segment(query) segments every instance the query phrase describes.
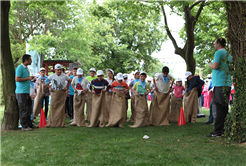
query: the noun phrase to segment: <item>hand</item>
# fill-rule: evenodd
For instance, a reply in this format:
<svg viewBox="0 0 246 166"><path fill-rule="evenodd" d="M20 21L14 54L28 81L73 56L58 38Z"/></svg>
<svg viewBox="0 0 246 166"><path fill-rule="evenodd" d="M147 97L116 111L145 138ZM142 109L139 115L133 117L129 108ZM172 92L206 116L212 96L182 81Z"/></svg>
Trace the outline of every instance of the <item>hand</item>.
<svg viewBox="0 0 246 166"><path fill-rule="evenodd" d="M101 90L104 92L107 92L107 90L105 89Z"/></svg>
<svg viewBox="0 0 246 166"><path fill-rule="evenodd" d="M74 92L75 93L79 92L75 89Z"/></svg>
<svg viewBox="0 0 246 166"><path fill-rule="evenodd" d="M139 96L141 95L137 92L136 91L135 96Z"/></svg>
<svg viewBox="0 0 246 166"><path fill-rule="evenodd" d="M96 91L92 90L92 93L95 94L95 92Z"/></svg>
<svg viewBox="0 0 246 166"><path fill-rule="evenodd" d="M28 80L32 80L36 77L32 76L27 77L30 79Z"/></svg>
<svg viewBox="0 0 246 166"><path fill-rule="evenodd" d="M146 95L150 94L149 93L148 90L145 94Z"/></svg>
<svg viewBox="0 0 246 166"><path fill-rule="evenodd" d="M81 92L84 94L87 92L84 90Z"/></svg>
<svg viewBox="0 0 246 166"><path fill-rule="evenodd" d="M34 78L30 81L32 82L36 82L36 78Z"/></svg>
<svg viewBox="0 0 246 166"><path fill-rule="evenodd" d="M53 90L50 86L49 89L50 91L54 91Z"/></svg>
<svg viewBox="0 0 246 166"><path fill-rule="evenodd" d="M68 88L66 87L62 90L66 91Z"/></svg>
<svg viewBox="0 0 246 166"><path fill-rule="evenodd" d="M170 88L169 92L172 92L173 90L174 89Z"/></svg>
<svg viewBox="0 0 246 166"><path fill-rule="evenodd" d="M113 91L114 94L116 94L116 91Z"/></svg>
<svg viewBox="0 0 246 166"><path fill-rule="evenodd" d="M156 87L155 86L155 91L158 92L158 88Z"/></svg>
<svg viewBox="0 0 246 166"><path fill-rule="evenodd" d="M210 68L212 68L212 62L210 62L209 65Z"/></svg>

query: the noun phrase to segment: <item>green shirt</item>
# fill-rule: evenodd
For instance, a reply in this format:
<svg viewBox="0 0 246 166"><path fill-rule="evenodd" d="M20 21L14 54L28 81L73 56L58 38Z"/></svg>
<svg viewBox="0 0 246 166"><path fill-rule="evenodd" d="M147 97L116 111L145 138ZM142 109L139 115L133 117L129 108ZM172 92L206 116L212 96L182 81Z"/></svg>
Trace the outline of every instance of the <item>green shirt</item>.
<svg viewBox="0 0 246 166"><path fill-rule="evenodd" d="M92 80L97 79L97 76L93 77L89 76L87 78L90 83L88 83L90 84ZM94 89L94 85L92 85L92 89ZM90 90L89 85L88 86L89 92Z"/></svg>
<svg viewBox="0 0 246 166"><path fill-rule="evenodd" d="M133 89L139 93L140 95L144 95L147 91L147 89L150 90L151 89L149 84L150 83L146 82L145 88L142 87L140 83L141 82L136 82L133 88Z"/></svg>

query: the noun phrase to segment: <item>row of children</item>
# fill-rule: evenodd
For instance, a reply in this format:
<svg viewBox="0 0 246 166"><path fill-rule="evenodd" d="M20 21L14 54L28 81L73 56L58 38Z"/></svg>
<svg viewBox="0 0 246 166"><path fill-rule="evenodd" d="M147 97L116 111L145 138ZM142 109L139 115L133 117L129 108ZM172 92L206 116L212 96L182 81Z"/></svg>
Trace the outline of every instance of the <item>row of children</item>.
<svg viewBox="0 0 246 166"><path fill-rule="evenodd" d="M129 94L129 90L131 94L131 108L132 114L129 121L134 123L131 127L138 127L152 125L169 125L169 121L174 122L178 122L179 110L182 106L183 92L185 89L182 85L182 79L177 79L176 86L172 87L175 79L169 74L169 67L163 67L161 74L157 74L153 80L155 89L151 104L149 110L147 102L146 95L150 93L150 87L149 83L145 81L147 74L138 70L134 73L135 79L128 85L124 80L124 75L122 73L118 73L113 82L114 77L109 80L104 79L104 74L102 70L96 71L93 67L90 71L90 77L85 79L83 71L80 67L72 80L72 82L66 74L62 73L62 67L59 63L55 67L55 73L46 78L45 82L41 82L39 86L44 87L48 86L51 93L51 103L47 127L65 127L65 110L66 91L71 83L71 85L74 91L74 119L70 125L94 127L104 127L106 121L108 122L107 127L114 126L122 127L127 118L127 110ZM187 90L185 94L184 107L185 118L187 122L196 122L196 118L198 103L198 98L201 93L201 89L204 83L198 76L192 76L192 72L187 72L186 76L188 84ZM87 105L87 120L91 122L89 126L86 122L85 124L84 113L85 102ZM170 100L170 92L173 92L171 103ZM113 70L106 71L114 74ZM171 113L170 110L170 103L171 105Z"/></svg>

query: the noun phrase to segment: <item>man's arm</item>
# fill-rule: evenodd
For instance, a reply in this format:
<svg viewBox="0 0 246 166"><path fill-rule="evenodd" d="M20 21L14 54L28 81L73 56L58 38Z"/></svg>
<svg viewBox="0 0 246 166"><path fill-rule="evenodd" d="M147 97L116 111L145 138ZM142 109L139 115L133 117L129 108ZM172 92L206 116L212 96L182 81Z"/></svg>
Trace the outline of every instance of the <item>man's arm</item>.
<svg viewBox="0 0 246 166"><path fill-rule="evenodd" d="M15 81L18 82L22 82L34 79L34 76L30 76L25 78L22 78L18 76L15 76Z"/></svg>
<svg viewBox="0 0 246 166"><path fill-rule="evenodd" d="M213 65L211 61L209 64L209 67L215 70L217 70L219 66L219 63L218 62L214 62Z"/></svg>

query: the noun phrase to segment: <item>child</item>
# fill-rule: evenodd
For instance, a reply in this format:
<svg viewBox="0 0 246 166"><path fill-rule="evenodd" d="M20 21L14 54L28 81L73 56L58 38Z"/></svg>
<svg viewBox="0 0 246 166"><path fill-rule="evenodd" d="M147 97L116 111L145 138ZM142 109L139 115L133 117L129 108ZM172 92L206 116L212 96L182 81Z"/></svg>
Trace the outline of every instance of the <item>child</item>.
<svg viewBox="0 0 246 166"><path fill-rule="evenodd" d="M105 93L110 87L108 82L103 78L104 76L104 74L102 70L98 70L97 73L97 79L92 80L90 84L90 90L92 90L92 104L93 102L92 108L89 127L95 127L99 126L100 127L104 127L104 119L105 103ZM94 86L94 89L92 89L92 86ZM106 90L105 88L106 86Z"/></svg>
<svg viewBox="0 0 246 166"><path fill-rule="evenodd" d="M89 82L86 78L83 77L83 70L80 68L79 68L76 73L78 75L74 77L71 83L72 87L74 91L74 119L72 123L70 123L70 126L74 126L76 125L80 127L81 126L87 126L85 122L84 113L84 109L86 93L88 90L87 86Z"/></svg>
<svg viewBox="0 0 246 166"><path fill-rule="evenodd" d="M106 103L106 108L104 112L104 118L105 122L108 122L109 119L110 109L112 98L112 91L110 88L105 94L105 98L107 105ZM113 83L114 79L114 71L111 69L106 69L107 75L109 77L104 79L107 80L110 86Z"/></svg>
<svg viewBox="0 0 246 166"><path fill-rule="evenodd" d="M128 100L130 99L130 95L129 90L126 92L125 92L126 106L126 121L128 117L127 118L128 104ZM128 75L129 74L123 74L124 81L123 79L123 81L127 83Z"/></svg>
<svg viewBox="0 0 246 166"><path fill-rule="evenodd" d="M69 101L70 109L70 113L69 113L71 121L73 120L74 116L74 110L73 105L74 107L74 100L73 102L74 96L74 90L71 83L70 82L69 89L69 94L68 92L69 96ZM76 75L77 71L77 67L73 67L73 68L72 72L69 72L73 74L70 76L69 77L71 81L72 81L72 80Z"/></svg>
<svg viewBox="0 0 246 166"><path fill-rule="evenodd" d="M136 110L134 125L128 127L140 127L147 126L150 124L149 119L148 106L147 102L146 95L148 95L150 89L150 85L144 80L147 78L147 74L145 72L141 72L140 75L140 81L135 83L133 90L135 94L135 112Z"/></svg>
<svg viewBox="0 0 246 166"><path fill-rule="evenodd" d="M174 81L173 77L169 74L169 68L166 66L162 68L162 73L157 76L157 79L155 79L153 79L153 82L155 86L156 96L156 101L152 101L155 102L155 108L151 110L152 117L151 120L151 124L155 126L169 125L169 119L168 121L170 109L170 92L172 92L172 88ZM156 81L156 80L157 80L157 84Z"/></svg>
<svg viewBox="0 0 246 166"><path fill-rule="evenodd" d="M111 86L113 93L112 99L108 125L105 127L114 127L116 126L123 127L123 125L126 119L126 113L125 96L125 92L128 91L129 88L126 82L123 81L123 75L122 73L118 73L116 77L116 81L113 82Z"/></svg>
<svg viewBox="0 0 246 166"><path fill-rule="evenodd" d="M183 91L185 91L184 85L183 87L182 84L182 79L180 78L178 78L176 82L176 86L173 87L174 92L172 93L171 104L171 111L169 117L169 121L172 122L178 122L179 118L180 108L183 107L182 100L183 102Z"/></svg>
<svg viewBox="0 0 246 166"><path fill-rule="evenodd" d="M201 77L197 76L193 76L191 72L189 71L188 70L185 74L185 77L187 81L187 89L185 94L184 105L184 109L185 121L188 122L195 123L196 121L198 105L198 99L201 95L202 87L204 85L204 81L199 78Z"/></svg>
<svg viewBox="0 0 246 166"><path fill-rule="evenodd" d="M208 91L208 80L206 80L205 83L203 90L204 102L204 106L203 104L204 108L208 109L209 108L208 105L209 94Z"/></svg>
<svg viewBox="0 0 246 166"><path fill-rule="evenodd" d="M131 82L129 85L130 88L129 88L131 91L131 116L128 122L134 122L135 116L135 94L133 89L132 89L136 83L140 81L140 71L138 70L137 69L134 73L134 80L132 81Z"/></svg>
<svg viewBox="0 0 246 166"><path fill-rule="evenodd" d="M65 122L65 105L66 95L66 91L71 82L68 76L64 73L62 73L62 67L60 64L56 64L55 67L55 73L49 76L45 81L46 85L47 83L51 93L50 111L48 121L48 125L47 123L46 127L66 127ZM49 85L50 83L51 81L51 86ZM64 82L67 81L67 84Z"/></svg>
<svg viewBox="0 0 246 166"><path fill-rule="evenodd" d="M97 78L96 75L96 70L95 68L91 68L89 71L90 76L87 77L88 82L89 80L88 86L87 99L86 104L87 104L86 108L86 112L87 116L86 121L90 121L90 117L92 106L92 93L90 89L90 82L95 79ZM94 86L91 87L94 88Z"/></svg>

